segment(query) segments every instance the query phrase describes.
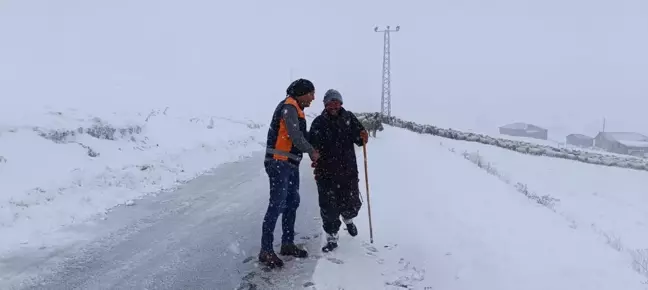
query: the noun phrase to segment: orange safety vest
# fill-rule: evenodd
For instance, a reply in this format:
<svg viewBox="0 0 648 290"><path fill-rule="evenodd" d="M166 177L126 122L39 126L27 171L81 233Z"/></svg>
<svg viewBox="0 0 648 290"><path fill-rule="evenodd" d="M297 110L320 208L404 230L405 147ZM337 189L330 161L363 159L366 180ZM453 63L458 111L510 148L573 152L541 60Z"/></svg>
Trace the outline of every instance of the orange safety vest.
<svg viewBox="0 0 648 290"><path fill-rule="evenodd" d="M298 113L298 118L300 130L307 137L307 125L304 113L294 98L289 96L278 104L273 114L268 133L266 155L266 159L271 159L291 162L298 166L303 156L303 153L293 145L291 138L289 136L285 121L283 117L283 109L285 105L291 105L295 107Z"/></svg>

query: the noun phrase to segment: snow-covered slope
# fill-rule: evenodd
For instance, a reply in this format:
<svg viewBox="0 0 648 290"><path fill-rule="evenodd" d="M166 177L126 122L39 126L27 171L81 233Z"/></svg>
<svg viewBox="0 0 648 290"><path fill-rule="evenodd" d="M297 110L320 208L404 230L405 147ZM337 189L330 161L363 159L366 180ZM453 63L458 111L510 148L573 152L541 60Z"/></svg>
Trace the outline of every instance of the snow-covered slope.
<svg viewBox="0 0 648 290"><path fill-rule="evenodd" d="M551 210L561 216L575 228L583 228L598 234L600 240L631 260L631 265L636 271L648 276L648 226L645 222L648 218L648 198L646 194L648 186L648 173L629 169L593 165L567 160L528 155L496 147L453 140L445 140L441 143L505 182L516 187L523 193L549 206ZM439 139L428 135L427 139Z"/></svg>
<svg viewBox="0 0 648 290"><path fill-rule="evenodd" d="M221 163L235 160L251 152L262 148L267 128L249 120L236 120L214 116L194 114L172 108L162 108L148 112L90 114L79 110L55 111L36 111L25 115L5 113L0 119L0 233L3 237L0 241L0 252L14 249L18 246L33 247L54 243L55 239L47 238L46 234L61 226L80 222L97 214L103 214L112 207L121 204L133 205L136 199L144 195L174 188L178 184L202 174Z"/></svg>
<svg viewBox="0 0 648 290"><path fill-rule="evenodd" d="M624 188L638 192L648 174L644 172L590 165L572 161L525 155L483 144L460 141L450 144L448 139L387 126L377 139L371 139L368 148L369 180L375 242L370 245L366 201L358 219L360 236L352 238L343 232L339 249L319 261L314 280L317 289L497 289L501 290L542 289L644 289L642 275L633 270L633 259L613 248L585 223L577 225L541 204L531 195L520 194L521 189L467 160L460 151L463 145L504 150L500 157L507 160L509 172L519 171L529 186L544 183L543 189L553 196L561 191L586 186L589 180L580 178L556 182L552 178L527 175L536 165L544 174L551 170L559 171L552 176L569 175L580 169L582 177L598 169L603 173L615 170L624 170L628 175L621 173L607 177L608 188ZM571 201L572 206L582 202L580 213L591 212L590 217L596 216L597 208L584 196L574 195ZM573 165L562 169L555 167L540 169L549 162L569 162ZM628 220L607 219L608 225L615 224L619 228L633 225ZM538 163L520 163L531 158L545 161L544 165ZM618 209L639 204L618 205ZM634 180L634 185L626 184L627 180ZM364 193L364 177L360 182ZM364 170L360 161L360 173Z"/></svg>

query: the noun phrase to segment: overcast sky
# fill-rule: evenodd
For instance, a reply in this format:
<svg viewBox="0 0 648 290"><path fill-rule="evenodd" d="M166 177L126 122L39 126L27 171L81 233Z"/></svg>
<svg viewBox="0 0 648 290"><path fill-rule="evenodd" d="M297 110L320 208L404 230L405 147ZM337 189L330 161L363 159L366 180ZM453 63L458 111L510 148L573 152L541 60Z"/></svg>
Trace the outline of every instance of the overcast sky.
<svg viewBox="0 0 648 290"><path fill-rule="evenodd" d="M168 105L193 107L197 110L254 115L269 119L270 111L284 95L291 76L309 78L315 82L318 94L314 111L322 110L321 97L327 88L338 88L344 96L347 108L357 111L380 110L382 35L373 31L375 25L401 25L401 31L392 35L392 75L393 115L446 127L487 131L509 122L528 121L557 132L595 134L606 115L609 130L648 131L648 0L519 0L323 1L109 0L98 1L78 0L1 0L0 7L0 106L11 109L55 103L71 107L149 108Z"/></svg>

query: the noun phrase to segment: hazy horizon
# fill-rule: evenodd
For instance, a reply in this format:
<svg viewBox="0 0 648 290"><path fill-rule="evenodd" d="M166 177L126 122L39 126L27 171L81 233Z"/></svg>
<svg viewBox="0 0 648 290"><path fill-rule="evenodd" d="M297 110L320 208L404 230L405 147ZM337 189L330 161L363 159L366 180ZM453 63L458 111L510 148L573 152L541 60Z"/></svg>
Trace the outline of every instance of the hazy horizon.
<svg viewBox="0 0 648 290"><path fill-rule="evenodd" d="M321 97L327 88L337 88L344 95L346 107L353 111L380 111L382 51L382 34L373 32L373 26L400 25L401 31L392 35L392 114L403 118L439 126L495 132L500 125L520 121L533 123L549 129L551 135L574 133L595 134L602 126L603 117L607 119L606 130L648 132L645 115L648 101L648 2L637 0L513 1L412 1L399 3L384 1L239 1L223 4L205 0L187 1L151 0L77 1L5 0L0 5L0 94L3 107L13 112L38 105L55 104L68 107L145 108L169 106L185 106L218 114L220 109L269 119L269 111L283 96L291 76L310 78L317 86L317 98L312 111L322 110Z"/></svg>

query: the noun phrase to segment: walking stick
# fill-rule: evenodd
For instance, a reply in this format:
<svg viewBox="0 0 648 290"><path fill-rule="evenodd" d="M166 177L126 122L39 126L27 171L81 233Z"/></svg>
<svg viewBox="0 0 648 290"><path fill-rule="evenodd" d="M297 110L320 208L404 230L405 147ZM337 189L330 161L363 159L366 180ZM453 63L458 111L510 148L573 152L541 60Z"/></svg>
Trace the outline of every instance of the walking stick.
<svg viewBox="0 0 648 290"><path fill-rule="evenodd" d="M364 160L365 178L366 188L367 200L367 204L369 220L370 239L370 243L374 244L373 243L373 236L372 223L371 212L370 199L369 190L368 175L367 156L366 141L365 143L363 139L363 148Z"/></svg>

